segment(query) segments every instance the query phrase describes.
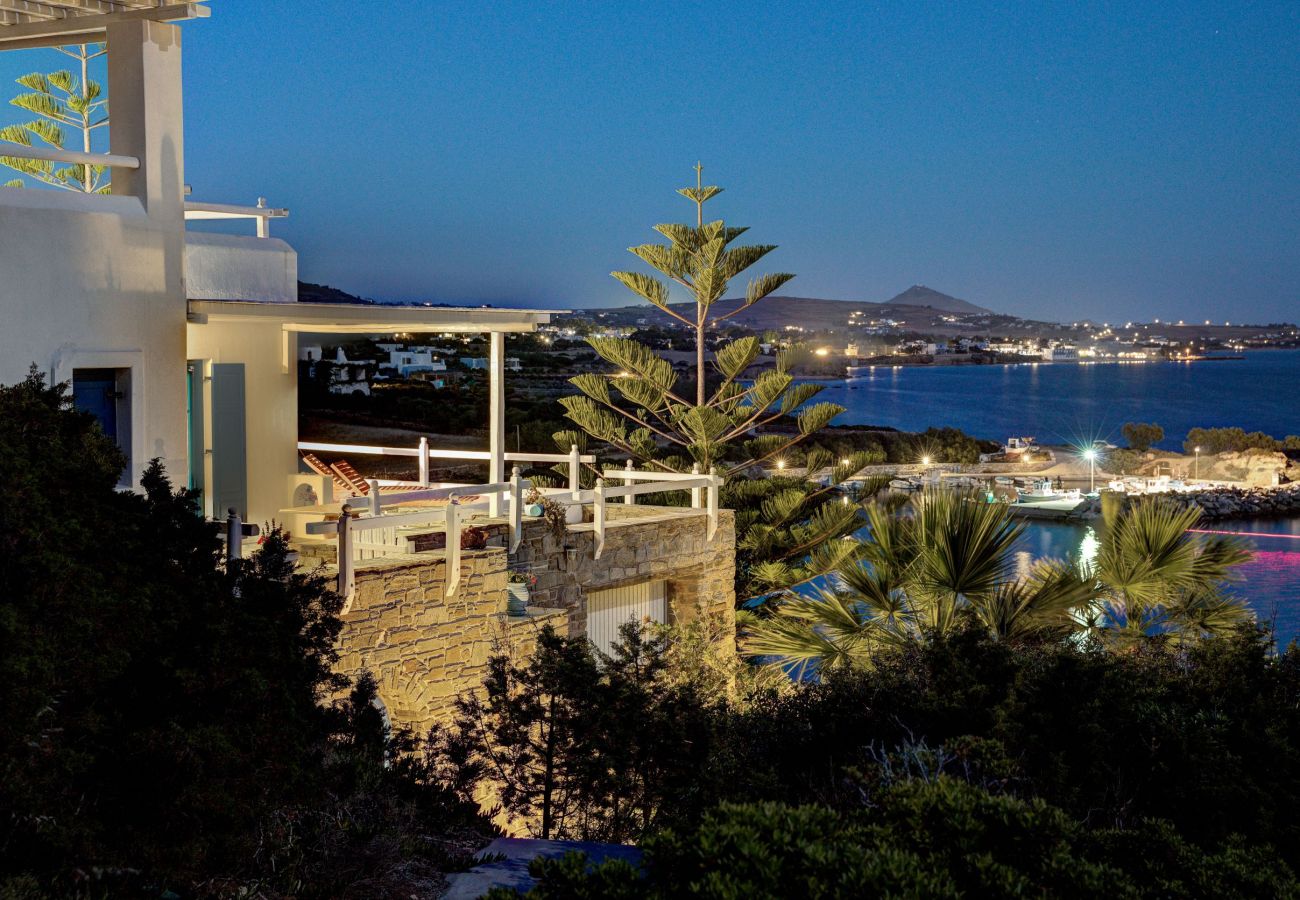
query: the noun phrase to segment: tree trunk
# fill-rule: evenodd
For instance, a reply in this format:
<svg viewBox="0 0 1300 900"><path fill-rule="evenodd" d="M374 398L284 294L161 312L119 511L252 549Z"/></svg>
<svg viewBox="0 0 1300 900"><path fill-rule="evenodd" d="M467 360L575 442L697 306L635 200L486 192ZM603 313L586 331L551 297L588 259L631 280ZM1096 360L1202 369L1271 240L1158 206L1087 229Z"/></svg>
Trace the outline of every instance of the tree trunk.
<svg viewBox="0 0 1300 900"><path fill-rule="evenodd" d="M81 92L84 103L88 97L88 52L87 45L80 45L81 79ZM82 112L82 123L83 152L91 153L91 133L89 115L89 111ZM92 191L93 177L92 166L88 163L83 165L84 191L88 193Z"/></svg>
<svg viewBox="0 0 1300 900"><path fill-rule="evenodd" d="M703 323L697 326L696 340L697 346L696 353L697 375L697 406L703 407L705 403L705 351L704 346L705 328Z"/></svg>
<svg viewBox="0 0 1300 900"><path fill-rule="evenodd" d="M550 840L553 826L552 800L554 789L555 767L554 759L555 755L555 697L552 693L549 702L549 728L547 734L544 764L542 816L542 840Z"/></svg>

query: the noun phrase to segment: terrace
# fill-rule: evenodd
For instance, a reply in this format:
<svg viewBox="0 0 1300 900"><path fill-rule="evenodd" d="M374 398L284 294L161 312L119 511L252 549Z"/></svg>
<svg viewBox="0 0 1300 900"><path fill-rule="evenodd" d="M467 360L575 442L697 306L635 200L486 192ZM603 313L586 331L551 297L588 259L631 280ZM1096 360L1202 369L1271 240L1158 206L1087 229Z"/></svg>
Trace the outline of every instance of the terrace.
<svg viewBox="0 0 1300 900"><path fill-rule="evenodd" d="M105 152L5 143L0 155L62 166L105 166L111 173L111 195L52 189L0 189L0 292L7 326L0 330L0 382L22 380L31 360L53 380L72 382L74 403L93 413L129 460L121 487L134 490L149 459L161 459L173 481L198 490L205 516L229 524L228 560L244 554L243 522L283 522L307 568L324 567L346 599L338 667L344 674L373 671L394 721L422 728L448 713L453 696L481 684L489 652L526 653L544 623L608 648L628 618L680 623L703 615L723 619L720 641L732 641L734 523L718 501L719 479L712 473L679 474L600 466L592 454L505 451L506 337L550 324L552 311L529 309L423 307L297 302L297 253L270 230L289 210L260 201L248 206L191 199L185 178L180 23L209 16L202 4L144 0L0 0L0 51L103 42L112 115ZM391 333L484 334L488 340L486 447L443 450L414 435L405 447L300 442L298 430L298 342ZM364 458L399 458L410 465L402 480L361 479L339 462ZM448 484L430 478L436 460L481 465L482 483ZM522 610L507 603L511 573L532 583ZM251 233L206 230L214 223L252 223ZM343 471L303 465L303 454L319 454ZM644 505L670 493L688 505ZM529 501L534 484L545 499L540 510Z"/></svg>

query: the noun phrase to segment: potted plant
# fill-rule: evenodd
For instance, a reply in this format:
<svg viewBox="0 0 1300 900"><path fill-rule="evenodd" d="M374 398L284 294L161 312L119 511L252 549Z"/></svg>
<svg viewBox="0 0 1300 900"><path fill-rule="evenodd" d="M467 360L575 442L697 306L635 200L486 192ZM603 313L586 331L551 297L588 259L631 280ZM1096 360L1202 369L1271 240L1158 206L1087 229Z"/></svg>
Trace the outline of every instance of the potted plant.
<svg viewBox="0 0 1300 900"><path fill-rule="evenodd" d="M537 579L535 575L518 571L510 571L508 578L508 597L507 612L509 616L517 617L525 615L531 589L536 583Z"/></svg>
<svg viewBox="0 0 1300 900"><path fill-rule="evenodd" d="M462 550L479 550L484 549L487 545L487 533L483 528L476 526L469 526L462 531L460 537L460 546Z"/></svg>
<svg viewBox="0 0 1300 900"><path fill-rule="evenodd" d="M565 507L533 488L525 497L526 509L535 508L539 510L538 515L542 515L555 536L562 539L565 533L565 523L581 522L582 507L575 505ZM577 519L571 517L576 510Z"/></svg>

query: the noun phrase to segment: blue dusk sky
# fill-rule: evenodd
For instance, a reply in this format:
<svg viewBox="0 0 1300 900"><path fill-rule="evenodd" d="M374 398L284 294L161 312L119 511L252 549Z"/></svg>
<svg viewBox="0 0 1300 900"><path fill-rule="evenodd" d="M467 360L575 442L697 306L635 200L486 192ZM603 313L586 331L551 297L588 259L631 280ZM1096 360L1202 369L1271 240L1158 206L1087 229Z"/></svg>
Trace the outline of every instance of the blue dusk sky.
<svg viewBox="0 0 1300 900"><path fill-rule="evenodd" d="M198 199L244 203L262 195L293 213L274 230L298 248L301 277L376 298L558 307L622 305L632 298L607 273L638 265L624 248L653 238L651 224L688 219L691 209L673 190L690 182L696 159L726 192L708 207L714 216L751 227L750 239L780 245L763 268L798 273L785 294L881 301L917 282L1011 314L1063 320L1173 318L1264 321L1300 318L1300 3L614 3L375 3L336 0L213 0L213 16L184 27L187 177ZM0 84L23 71L59 65L52 50L0 56Z"/></svg>

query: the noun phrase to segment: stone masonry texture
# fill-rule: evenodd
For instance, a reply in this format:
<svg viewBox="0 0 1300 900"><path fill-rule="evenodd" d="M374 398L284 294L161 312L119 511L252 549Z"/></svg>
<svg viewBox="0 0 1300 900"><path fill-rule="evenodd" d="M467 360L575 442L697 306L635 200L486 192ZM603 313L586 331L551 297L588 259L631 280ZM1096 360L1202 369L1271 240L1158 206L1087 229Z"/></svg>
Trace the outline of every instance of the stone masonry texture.
<svg viewBox="0 0 1300 900"><path fill-rule="evenodd" d="M704 616L720 618L727 652L734 651L734 515L723 509L713 542L706 539L707 519L701 512L684 509L611 505L602 557L594 559L595 535L590 524L570 525L562 536L554 534L541 519L525 519L523 538L515 555L496 547L462 553L460 583L454 596L446 597L446 558L441 550L357 562L354 594L342 617L337 670L352 677L367 669L378 681L380 695L394 724L421 732L451 719L457 695L480 689L490 655L505 652L521 663L533 653L538 632L548 624L564 635L585 635L587 592L661 579L667 582L669 623L686 623ZM536 576L526 617L506 616L508 571L521 570Z"/></svg>

